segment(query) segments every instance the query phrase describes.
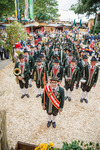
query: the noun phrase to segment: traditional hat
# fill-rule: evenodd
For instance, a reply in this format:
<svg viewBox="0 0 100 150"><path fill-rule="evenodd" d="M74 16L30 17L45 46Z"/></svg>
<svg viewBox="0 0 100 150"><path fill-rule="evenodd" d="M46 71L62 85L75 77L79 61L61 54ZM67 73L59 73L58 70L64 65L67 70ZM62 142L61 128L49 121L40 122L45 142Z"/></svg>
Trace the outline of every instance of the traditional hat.
<svg viewBox="0 0 100 150"><path fill-rule="evenodd" d="M74 56L71 60L71 62L76 62L76 58L75 60Z"/></svg>
<svg viewBox="0 0 100 150"><path fill-rule="evenodd" d="M24 52L24 53L27 52L29 52L25 47Z"/></svg>
<svg viewBox="0 0 100 150"><path fill-rule="evenodd" d="M71 52L70 51L69 56L73 56L73 53Z"/></svg>
<svg viewBox="0 0 100 150"><path fill-rule="evenodd" d="M84 50L82 50L78 53L84 52Z"/></svg>
<svg viewBox="0 0 100 150"><path fill-rule="evenodd" d="M56 76L53 77L49 80L52 81L58 81L59 83L59 78Z"/></svg>
<svg viewBox="0 0 100 150"><path fill-rule="evenodd" d="M19 59L25 58L24 57L24 55L23 54L19 54Z"/></svg>
<svg viewBox="0 0 100 150"><path fill-rule="evenodd" d="M84 54L83 59L87 59L88 58L86 54L85 56Z"/></svg>
<svg viewBox="0 0 100 150"><path fill-rule="evenodd" d="M36 62L42 62L41 58L37 58Z"/></svg>
<svg viewBox="0 0 100 150"><path fill-rule="evenodd" d="M54 60L54 63L59 63L59 61L56 57Z"/></svg>
<svg viewBox="0 0 100 150"><path fill-rule="evenodd" d="M45 56L42 54L41 53L40 58L43 58Z"/></svg>
<svg viewBox="0 0 100 150"><path fill-rule="evenodd" d="M31 44L30 48L34 48Z"/></svg>
<svg viewBox="0 0 100 150"><path fill-rule="evenodd" d="M91 59L91 61L97 61L97 59L93 56Z"/></svg>

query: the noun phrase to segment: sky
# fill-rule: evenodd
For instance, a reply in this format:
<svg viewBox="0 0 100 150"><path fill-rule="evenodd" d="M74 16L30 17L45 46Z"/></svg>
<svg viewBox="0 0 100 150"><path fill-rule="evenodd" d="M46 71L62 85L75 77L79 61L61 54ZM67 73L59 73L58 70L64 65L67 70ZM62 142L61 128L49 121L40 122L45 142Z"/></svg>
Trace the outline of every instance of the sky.
<svg viewBox="0 0 100 150"><path fill-rule="evenodd" d="M69 10L72 4L75 4L79 1L77 0L56 0L58 1L58 5L59 13L61 16L60 17L60 21L74 21L75 18L76 22L80 22L80 20L81 18L83 23L87 22L90 18L94 18L94 16L89 16L91 17L87 18L86 15L78 15L73 12L74 11Z"/></svg>

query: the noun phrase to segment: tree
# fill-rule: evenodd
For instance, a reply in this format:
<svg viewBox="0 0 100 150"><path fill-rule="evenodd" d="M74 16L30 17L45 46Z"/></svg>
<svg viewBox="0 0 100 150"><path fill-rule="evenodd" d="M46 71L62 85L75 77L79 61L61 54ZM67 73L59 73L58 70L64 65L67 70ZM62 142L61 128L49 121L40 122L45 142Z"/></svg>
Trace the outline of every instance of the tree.
<svg viewBox="0 0 100 150"><path fill-rule="evenodd" d="M34 12L35 20L37 21L48 20L52 20L56 17L57 17L58 8L57 7L58 5L57 0L34 0L34 5L33 3L34 8Z"/></svg>
<svg viewBox="0 0 100 150"><path fill-rule="evenodd" d="M33 0L33 9L36 22L37 21L53 20L54 19L57 17L58 8L57 7L58 5L57 0ZM11 15L15 14L15 4L14 0L0 0L0 17L4 16L8 17L6 16L13 16ZM25 3L25 1L23 0L19 0L19 13L21 18L21 15L24 15Z"/></svg>
<svg viewBox="0 0 100 150"><path fill-rule="evenodd" d="M78 14L82 14L86 13L88 17L91 13L92 14L95 13L95 15L97 11L100 6L100 0L78 0L78 3L74 4L71 6L71 10L75 10L73 11Z"/></svg>
<svg viewBox="0 0 100 150"><path fill-rule="evenodd" d="M23 40L27 38L27 34L24 29L22 25L23 24L21 24L17 22L13 22L10 26L7 27L7 35L6 44L8 44L8 45L10 49L9 49L11 53L12 57L12 61L13 59L13 48L14 44L20 41L21 40Z"/></svg>

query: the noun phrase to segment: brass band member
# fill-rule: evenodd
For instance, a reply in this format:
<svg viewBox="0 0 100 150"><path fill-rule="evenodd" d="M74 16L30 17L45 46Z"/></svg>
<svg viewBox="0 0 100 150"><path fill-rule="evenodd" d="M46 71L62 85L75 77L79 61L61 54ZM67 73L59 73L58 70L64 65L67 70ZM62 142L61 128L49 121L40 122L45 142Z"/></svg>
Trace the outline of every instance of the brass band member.
<svg viewBox="0 0 100 150"><path fill-rule="evenodd" d="M24 98L26 94L27 98L29 98L28 89L29 75L29 66L24 60L24 56L25 55L21 54L19 56L19 62L16 63L14 69L15 70L17 68L21 69L20 70L20 74L18 75L19 83L20 89L21 87L22 94L21 98Z"/></svg>

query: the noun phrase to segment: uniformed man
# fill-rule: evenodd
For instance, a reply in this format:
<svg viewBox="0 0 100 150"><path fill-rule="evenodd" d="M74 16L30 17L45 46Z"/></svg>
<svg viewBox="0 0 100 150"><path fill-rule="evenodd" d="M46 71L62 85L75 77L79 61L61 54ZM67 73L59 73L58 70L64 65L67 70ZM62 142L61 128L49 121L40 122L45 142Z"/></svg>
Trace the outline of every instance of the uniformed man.
<svg viewBox="0 0 100 150"><path fill-rule="evenodd" d="M63 67L59 65L59 60L55 58L54 61L53 65L50 66L49 69L48 73L49 77L55 77L53 76L57 77L56 76L59 78L61 84L61 82L63 77Z"/></svg>
<svg viewBox="0 0 100 150"><path fill-rule="evenodd" d="M29 64L30 74L29 86L32 87L32 77L34 65L35 61L34 63L34 58L33 57L29 55L29 51L25 48L24 50L24 54L25 58L24 56L24 61L28 63Z"/></svg>
<svg viewBox="0 0 100 150"><path fill-rule="evenodd" d="M19 81L19 85L22 91L22 95L21 98L24 98L26 94L27 98L29 98L28 89L29 74L29 67L28 62L27 64L24 60L24 55L22 54L19 55L19 60L15 65L14 69L19 68L20 70L20 74L18 76Z"/></svg>
<svg viewBox="0 0 100 150"><path fill-rule="evenodd" d="M56 124L55 120L57 115L58 115L58 111L60 115L60 112L61 114L64 104L64 89L62 87L58 86L58 83L59 81L57 77L52 77L50 80L50 85L46 86L44 92L43 96L42 97L42 105L43 109L47 111L48 117L47 127L50 127L52 123L53 128L56 128Z"/></svg>
<svg viewBox="0 0 100 150"><path fill-rule="evenodd" d="M80 70L79 79L78 83L76 85L76 89L80 88L79 87L79 83L83 75L83 71L86 65L89 65L88 59L87 55L84 55L81 60L81 61L78 62L77 66L78 66ZM82 83L81 86L82 88Z"/></svg>
<svg viewBox="0 0 100 150"><path fill-rule="evenodd" d="M37 97L42 96L44 88L44 82L48 83L46 82L48 82L47 79L48 81L47 76L47 71L46 67L42 64L42 61L39 57L36 62L36 65L34 66L33 75L33 79L36 83L36 85L38 89L38 93L36 97L39 98Z"/></svg>
<svg viewBox="0 0 100 150"><path fill-rule="evenodd" d="M37 58L36 56L36 53L33 46L31 44L30 49L30 57L31 55L34 59L35 62Z"/></svg>
<svg viewBox="0 0 100 150"><path fill-rule="evenodd" d="M67 100L67 97L70 102L71 100L71 92L72 92L74 88L74 84L78 81L79 75L79 69L76 64L76 60L77 59L73 58L72 57L71 64L67 65L65 68L65 74L64 72L65 78L65 83L66 95L65 100ZM69 93L68 91L69 89Z"/></svg>
<svg viewBox="0 0 100 150"><path fill-rule="evenodd" d="M63 63L63 67L65 68L66 66L71 64L71 60L73 57L73 53L71 51L68 56L67 54L66 57Z"/></svg>
<svg viewBox="0 0 100 150"><path fill-rule="evenodd" d="M98 80L99 70L98 66L96 66L97 60L94 56L93 56L91 60L91 63L86 70L86 74L88 74L84 76L86 76L85 80L87 80L83 83L82 88L83 94L81 100L81 104L83 101L84 99L87 104L88 102L87 98L89 91L90 93L91 88L96 86L97 80Z"/></svg>

